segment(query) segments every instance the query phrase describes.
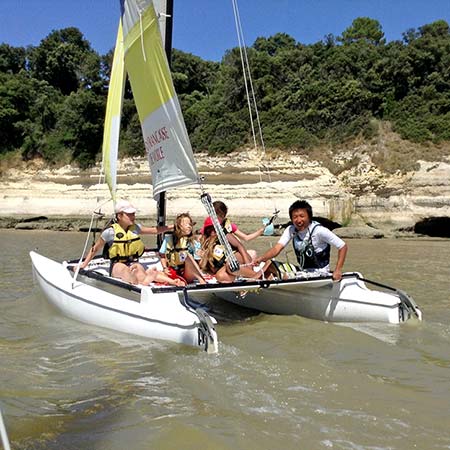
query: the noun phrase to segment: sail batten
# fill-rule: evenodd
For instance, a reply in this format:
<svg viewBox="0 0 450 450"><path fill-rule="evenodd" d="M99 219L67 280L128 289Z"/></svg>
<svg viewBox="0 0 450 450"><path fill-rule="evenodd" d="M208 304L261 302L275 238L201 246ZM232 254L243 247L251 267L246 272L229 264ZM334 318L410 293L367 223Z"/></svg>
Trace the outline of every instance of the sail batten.
<svg viewBox="0 0 450 450"><path fill-rule="evenodd" d="M160 193L173 188L198 182L198 174L192 150L179 103L173 84L170 71L162 41L160 26L152 1L148 0L124 0L122 5L124 29L124 50L125 66L130 82L141 125L145 147L152 175L153 193L155 200Z"/></svg>

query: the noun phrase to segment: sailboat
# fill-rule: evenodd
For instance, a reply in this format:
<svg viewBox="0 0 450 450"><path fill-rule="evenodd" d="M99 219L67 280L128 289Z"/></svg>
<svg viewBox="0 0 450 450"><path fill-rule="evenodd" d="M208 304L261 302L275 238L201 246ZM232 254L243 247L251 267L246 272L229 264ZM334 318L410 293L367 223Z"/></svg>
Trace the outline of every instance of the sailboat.
<svg viewBox="0 0 450 450"><path fill-rule="evenodd" d="M116 178L120 120L126 73L130 81L141 122L144 141L152 172L154 195L162 206L165 191L197 182L198 174L177 97L174 90L162 38L165 34L165 22L171 18L166 9L156 9L151 1L131 0L122 0L120 17L107 102L103 146L103 167L113 203L116 197ZM93 260L85 270L78 270L79 260L56 262L33 251L30 252L35 280L51 304L68 317L90 324L122 332L155 339L166 340L199 348L211 353L217 352L218 340L215 328L216 320L201 308L191 302L185 289L173 289L167 286L145 286L133 285L109 276L110 261L100 257ZM139 260L146 268L160 265L156 252L149 252Z"/></svg>
<svg viewBox="0 0 450 450"><path fill-rule="evenodd" d="M35 252L30 252L36 280L50 302L67 316L91 324L151 338L173 341L216 352L218 347L216 321L201 304L213 294L226 301L259 311L277 314L295 314L314 319L335 322L382 322L399 324L413 318L422 319L421 311L412 298L402 291L367 280L360 273L344 273L341 282L334 282L330 274L296 271L287 279L283 276L275 276L270 279L238 279L231 283L191 284L184 287L154 285L146 286L132 285L110 276L110 261L100 256L95 257L83 271L78 269L79 260L56 262ZM212 220L221 243L225 246L231 267L238 269L238 264L232 253L212 205L211 198L203 189L177 97L172 82L163 39L170 36L171 0L167 2L168 9L150 0L121 0L121 13L108 98L103 151L103 165L112 200L115 201L117 156L121 106L126 72L130 81L140 121L152 176L153 194L158 206L158 224L165 224L165 191L196 183L199 187L200 198ZM162 268L157 251L148 251L138 260L146 267ZM383 290L370 290L366 284L371 284Z"/></svg>

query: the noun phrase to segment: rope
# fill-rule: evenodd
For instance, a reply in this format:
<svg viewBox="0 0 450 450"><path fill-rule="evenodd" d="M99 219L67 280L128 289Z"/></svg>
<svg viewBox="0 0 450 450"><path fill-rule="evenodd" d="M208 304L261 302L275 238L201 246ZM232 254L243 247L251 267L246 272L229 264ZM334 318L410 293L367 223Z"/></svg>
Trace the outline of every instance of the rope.
<svg viewBox="0 0 450 450"><path fill-rule="evenodd" d="M102 206L112 200L114 201L115 193L107 200L100 204L100 197L99 192L96 198L97 207L92 213L89 228L87 235L82 252L79 259L73 279L72 288L73 288L78 276L80 268L80 265L86 252L94 221L95 217L97 220L105 215L101 211ZM101 186L103 180L104 182L104 168L102 164L97 185L97 187ZM95 245L95 233L93 233L93 237L94 241L91 245Z"/></svg>
<svg viewBox="0 0 450 450"><path fill-rule="evenodd" d="M204 205L206 210L208 214L211 218L216 232L220 243L224 247L225 251L226 259L229 264L231 271L234 272L239 271L240 265L236 258L232 249L226 237L223 229L218 219L214 208L212 202L210 195L207 193L203 193L201 196L201 200Z"/></svg>
<svg viewBox="0 0 450 450"><path fill-rule="evenodd" d="M255 113L260 143L261 143L262 155L265 159L266 155L266 151L260 118L259 111L256 100L256 96L252 79L249 60L244 38L242 25L238 7L237 0L232 0L232 3L238 40L239 49L241 58L241 62L247 99L253 138L255 149L256 151L258 149L252 111L252 106ZM272 182L270 168L262 164L258 164L260 180L262 183L262 168L264 168L270 184ZM277 210L276 204L274 200L274 209ZM250 86L251 96L249 93L248 83Z"/></svg>
<svg viewBox="0 0 450 450"><path fill-rule="evenodd" d="M243 54L243 49L245 49L245 44L240 23L239 13L237 7L236 1L232 0L233 11L234 13L235 23L237 34L243 74L249 113L254 144L255 149L257 150L257 145L255 129L253 119L252 109L252 105L248 89L247 74L246 75L247 70ZM260 174L260 180L261 178L261 172Z"/></svg>

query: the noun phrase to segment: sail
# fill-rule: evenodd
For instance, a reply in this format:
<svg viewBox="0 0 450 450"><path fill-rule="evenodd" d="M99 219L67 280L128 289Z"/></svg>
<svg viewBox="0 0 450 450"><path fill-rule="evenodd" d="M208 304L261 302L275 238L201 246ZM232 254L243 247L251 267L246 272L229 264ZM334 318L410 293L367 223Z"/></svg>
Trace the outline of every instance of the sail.
<svg viewBox="0 0 450 450"><path fill-rule="evenodd" d="M120 19L118 30L109 87L104 128L103 144L102 148L103 166L105 173L105 178L114 201L116 192L116 177L120 126L123 98L125 77L124 66L124 58L123 37L122 24Z"/></svg>
<svg viewBox="0 0 450 450"><path fill-rule="evenodd" d="M163 46L157 16L151 0L121 0L124 37L125 66L130 82L142 129L145 147L152 175L153 195L156 200L160 193L177 187L198 182L198 174L191 146L178 100L174 88L169 67Z"/></svg>
<svg viewBox="0 0 450 450"><path fill-rule="evenodd" d="M166 18L167 2L166 0L153 0L153 3L156 14L159 20L158 21L159 26L163 44L163 48L165 48L166 26L166 22L167 22Z"/></svg>

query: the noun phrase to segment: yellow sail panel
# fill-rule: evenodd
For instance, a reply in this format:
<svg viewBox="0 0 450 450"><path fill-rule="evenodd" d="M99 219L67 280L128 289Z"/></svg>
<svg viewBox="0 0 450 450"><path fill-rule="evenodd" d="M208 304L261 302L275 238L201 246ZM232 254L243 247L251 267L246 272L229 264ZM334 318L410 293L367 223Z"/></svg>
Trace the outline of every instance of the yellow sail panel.
<svg viewBox="0 0 450 450"><path fill-rule="evenodd" d="M118 151L120 127L125 78L123 37L122 22L120 19L118 30L109 86L105 118L103 142L102 152L106 183L107 183L113 199L115 201Z"/></svg>
<svg viewBox="0 0 450 450"><path fill-rule="evenodd" d="M146 117L175 95L170 73L161 39L157 20L153 8L149 8L128 34L125 39L125 45L126 51L125 58L126 68L129 75L135 101L140 117Z"/></svg>
<svg viewBox="0 0 450 450"><path fill-rule="evenodd" d="M162 192L176 187L194 183L198 181L198 175L192 150L177 97L174 89L169 67L163 47L158 21L152 2L148 0L124 0L123 9L125 64L141 124L145 146L152 174L153 194L155 198Z"/></svg>

